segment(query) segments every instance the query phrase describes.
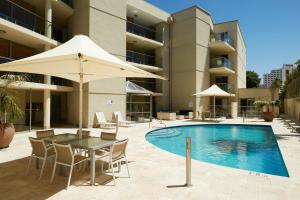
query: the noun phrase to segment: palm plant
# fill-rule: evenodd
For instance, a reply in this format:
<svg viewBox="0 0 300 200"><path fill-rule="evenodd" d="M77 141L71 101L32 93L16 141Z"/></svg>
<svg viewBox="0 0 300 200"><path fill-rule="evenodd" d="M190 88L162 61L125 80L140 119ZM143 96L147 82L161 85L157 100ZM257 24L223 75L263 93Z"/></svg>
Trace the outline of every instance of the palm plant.
<svg viewBox="0 0 300 200"><path fill-rule="evenodd" d="M14 85L21 84L20 81L26 81L27 77L23 75L11 74L5 74L7 75L0 76L0 104L0 123L5 122L3 123L7 123L7 113L9 113L9 115L8 119L11 120L16 119L21 117L25 114L24 113L21 109L16 102L15 95L16 97L16 91L10 87L12 86L10 85L16 84Z"/></svg>
<svg viewBox="0 0 300 200"><path fill-rule="evenodd" d="M275 102L275 94L276 90L277 90L281 87L282 83L283 82L279 79L275 79L272 83L271 85L272 101L273 102ZM271 106L272 104L272 110L274 113L274 105L276 104L272 103Z"/></svg>

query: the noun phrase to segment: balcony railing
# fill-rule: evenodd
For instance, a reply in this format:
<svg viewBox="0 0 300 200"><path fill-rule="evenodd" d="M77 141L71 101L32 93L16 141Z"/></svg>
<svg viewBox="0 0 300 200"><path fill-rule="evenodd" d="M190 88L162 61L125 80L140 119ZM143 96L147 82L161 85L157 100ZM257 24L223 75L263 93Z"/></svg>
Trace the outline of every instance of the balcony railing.
<svg viewBox="0 0 300 200"><path fill-rule="evenodd" d="M145 37L149 39L155 40L161 42L160 40L156 39L156 32L150 28L145 27L138 24L136 24L132 22L127 21L127 32L129 32L140 36Z"/></svg>
<svg viewBox="0 0 300 200"><path fill-rule="evenodd" d="M224 32L222 33L214 34L211 38L211 42L225 42L232 46L233 48L234 46L234 41L230 36L228 33Z"/></svg>
<svg viewBox="0 0 300 200"><path fill-rule="evenodd" d="M212 117L214 117L214 108L215 110L215 116L218 117L227 117L231 116L231 106L227 105L209 105L209 110L211 118Z"/></svg>
<svg viewBox="0 0 300 200"><path fill-rule="evenodd" d="M8 0L1 0L0 3L0 18L2 18L6 20L31 30L40 34L45 35L45 27L47 24L52 27L52 39L56 40L60 42L64 42L68 40L68 34L66 30L64 28L57 26L34 13L22 7L15 3Z"/></svg>
<svg viewBox="0 0 300 200"><path fill-rule="evenodd" d="M13 61L14 59L7 57L0 56L0 64Z"/></svg>
<svg viewBox="0 0 300 200"><path fill-rule="evenodd" d="M289 83L287 87L287 91L286 94L287 98L300 98L300 77L299 77L295 79L290 83Z"/></svg>
<svg viewBox="0 0 300 200"><path fill-rule="evenodd" d="M213 58L211 61L211 63L210 67L212 68L225 67L229 69L232 69L232 67L231 63L229 59L224 57L217 57L219 58Z"/></svg>
<svg viewBox="0 0 300 200"><path fill-rule="evenodd" d="M63 2L72 8L73 8L73 0L62 0L62 2Z"/></svg>
<svg viewBox="0 0 300 200"><path fill-rule="evenodd" d="M245 116L247 118L255 117L259 117L261 114L261 112L254 106L240 106L239 109L238 116L242 117Z"/></svg>
<svg viewBox="0 0 300 200"><path fill-rule="evenodd" d="M215 83L218 87L225 91L229 93L235 93L235 90L232 84L226 83Z"/></svg>
<svg viewBox="0 0 300 200"><path fill-rule="evenodd" d="M145 54L132 51L128 50L126 52L126 59L129 63L130 62L141 64L153 66L155 66L155 57L150 55Z"/></svg>
<svg viewBox="0 0 300 200"><path fill-rule="evenodd" d="M2 76L8 74L22 75L26 77L26 81L29 82L40 83L44 83L44 75L38 74L27 73L13 72L8 72L0 71L0 76ZM64 79L57 77L51 77L51 84L53 85L68 86L72 86L72 82L66 79ZM0 64L8 62L14 61L15 59L7 57L0 56Z"/></svg>

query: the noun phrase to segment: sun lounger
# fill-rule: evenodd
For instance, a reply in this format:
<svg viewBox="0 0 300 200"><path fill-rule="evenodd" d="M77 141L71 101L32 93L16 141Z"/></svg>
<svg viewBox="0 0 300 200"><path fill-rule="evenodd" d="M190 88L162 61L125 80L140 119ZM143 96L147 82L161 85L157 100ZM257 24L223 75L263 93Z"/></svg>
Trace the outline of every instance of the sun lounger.
<svg viewBox="0 0 300 200"><path fill-rule="evenodd" d="M117 111L113 112L113 119L116 124L118 121L118 125L122 127L128 127L133 124L131 123L133 122L124 120L120 111Z"/></svg>
<svg viewBox="0 0 300 200"><path fill-rule="evenodd" d="M109 122L107 121L103 112L97 112L95 113L96 117L96 126L99 126L101 128L105 128L109 129L111 128L115 128L116 124L117 123Z"/></svg>

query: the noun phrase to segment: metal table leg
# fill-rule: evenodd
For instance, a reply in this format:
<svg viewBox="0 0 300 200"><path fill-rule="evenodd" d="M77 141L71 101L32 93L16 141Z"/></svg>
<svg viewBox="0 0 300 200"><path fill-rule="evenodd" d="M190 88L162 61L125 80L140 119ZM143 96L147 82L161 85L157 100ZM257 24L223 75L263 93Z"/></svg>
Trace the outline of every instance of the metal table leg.
<svg viewBox="0 0 300 200"><path fill-rule="evenodd" d="M90 185L94 185L95 183L95 151L92 149L90 149L89 153L90 151Z"/></svg>

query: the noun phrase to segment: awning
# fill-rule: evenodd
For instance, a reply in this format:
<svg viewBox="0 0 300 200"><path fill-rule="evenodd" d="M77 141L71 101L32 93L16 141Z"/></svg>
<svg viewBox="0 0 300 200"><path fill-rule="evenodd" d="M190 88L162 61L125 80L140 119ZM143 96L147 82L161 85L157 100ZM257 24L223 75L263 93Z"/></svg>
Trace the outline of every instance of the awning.
<svg viewBox="0 0 300 200"><path fill-rule="evenodd" d="M142 87L132 82L128 81L126 83L126 93L137 94L147 94L152 95L153 93L153 92Z"/></svg>

